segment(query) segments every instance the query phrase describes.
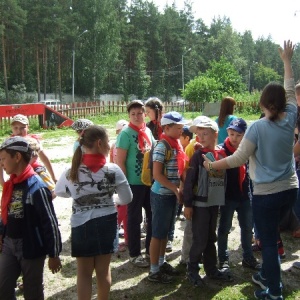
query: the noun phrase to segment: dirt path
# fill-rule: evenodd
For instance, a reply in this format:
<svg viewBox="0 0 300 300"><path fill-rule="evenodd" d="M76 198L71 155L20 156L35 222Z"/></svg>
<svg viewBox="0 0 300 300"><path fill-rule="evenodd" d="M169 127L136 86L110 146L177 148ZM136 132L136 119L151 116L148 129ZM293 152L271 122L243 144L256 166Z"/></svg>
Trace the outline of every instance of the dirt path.
<svg viewBox="0 0 300 300"><path fill-rule="evenodd" d="M113 255L111 264L113 281L110 299L172 299L224 299L217 296L220 291L227 288L227 284L219 284L207 282L208 286L201 293L189 285L185 278L185 269L179 265L181 244L183 236L184 222L176 221L175 239L173 245L173 251L168 255L168 259L173 266L177 266L182 273L173 285L156 285L147 281L148 268L144 269L140 269L133 266L128 262L128 251ZM60 225L60 230L62 235L63 249L61 257L63 261L63 268L60 274L52 275L45 266L45 299L70 300L77 299L76 292L76 263L74 259L70 257L70 221L72 200L57 197L54 201L54 205ZM253 296L254 286L250 283L253 270L245 269L241 266L242 255L240 243L240 231L235 216L232 229L229 238L230 261L234 279L234 283L230 285L231 296L225 299L252 299L246 296L252 294ZM284 241L286 254L286 259L282 264L284 288L289 291L289 295L288 299L300 299L300 270L296 270L290 266L294 261L299 260L300 254L299 239L293 239L288 231L282 235ZM50 159L55 159L66 158L72 156L73 139L63 138L48 141L45 150ZM59 177L62 171L70 165L64 162L52 163L57 177ZM92 299L96 299L96 283L94 277L93 284L93 295ZM23 299L22 294L17 291L17 299ZM293 291L298 291L293 297ZM259 253L255 256L261 258Z"/></svg>

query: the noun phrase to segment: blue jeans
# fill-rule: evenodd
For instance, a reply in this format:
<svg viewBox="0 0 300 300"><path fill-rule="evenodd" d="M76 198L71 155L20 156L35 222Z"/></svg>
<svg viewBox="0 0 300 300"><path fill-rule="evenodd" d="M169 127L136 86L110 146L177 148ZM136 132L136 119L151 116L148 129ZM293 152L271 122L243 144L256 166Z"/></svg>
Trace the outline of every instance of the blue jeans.
<svg viewBox="0 0 300 300"><path fill-rule="evenodd" d="M262 246L262 255L263 261L261 273L262 277L267 279L267 284L271 295L278 296L282 295L281 272L277 246L278 231L281 215L286 213L294 204L297 194L298 189L292 189L273 194L263 195L253 195L252 205L254 221L259 235Z"/></svg>
<svg viewBox="0 0 300 300"><path fill-rule="evenodd" d="M159 239L166 239L170 230L173 227L177 209L177 199L175 195L163 195L155 193L151 191L150 195L150 199L152 214L152 237Z"/></svg>
<svg viewBox="0 0 300 300"><path fill-rule="evenodd" d="M253 256L251 244L252 238L252 211L251 204L249 199L225 199L225 205L220 207L220 217L218 231L218 257L220 262L223 262L229 259L228 248L228 237L230 230L232 226L232 221L235 210L237 212L239 224L241 231L241 243L243 251L243 258L246 259L250 258Z"/></svg>
<svg viewBox="0 0 300 300"><path fill-rule="evenodd" d="M294 205L294 211L299 221L300 221L300 188L298 191L297 198ZM297 174L299 183L300 183L300 170L297 170Z"/></svg>

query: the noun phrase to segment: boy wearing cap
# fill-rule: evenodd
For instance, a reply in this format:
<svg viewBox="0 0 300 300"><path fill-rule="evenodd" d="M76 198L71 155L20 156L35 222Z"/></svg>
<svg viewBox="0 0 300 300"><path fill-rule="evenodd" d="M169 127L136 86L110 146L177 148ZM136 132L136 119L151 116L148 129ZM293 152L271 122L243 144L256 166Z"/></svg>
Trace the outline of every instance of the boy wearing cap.
<svg viewBox="0 0 300 300"><path fill-rule="evenodd" d="M179 139L181 145L182 145L184 151L192 139L193 137L193 133L189 131L189 126L185 125L184 125L182 129L182 133ZM175 228L175 221L174 219L173 225L168 234L168 239L166 247L166 252L172 252L173 248L172 249L173 244ZM186 221L185 220L184 216L180 216L182 212L183 204L181 199L180 202L179 201L178 206L176 214L176 218L177 218L182 221Z"/></svg>
<svg viewBox="0 0 300 300"><path fill-rule="evenodd" d="M17 114L12 118L11 122L12 136L30 137L36 140L39 145L38 156L45 166L45 168L39 161L35 161L33 168L36 169L38 168L37 173L43 171L43 175L47 177L46 184L49 189L53 194L53 197L55 197L54 194L55 182L57 181L50 161L43 149L38 136L33 134L29 134L29 121L27 117L21 114ZM3 176L3 172L0 172L0 184L3 185L4 180ZM46 172L46 168L49 173Z"/></svg>
<svg viewBox="0 0 300 300"><path fill-rule="evenodd" d="M59 255L61 248L61 238L50 192L42 180L35 173L29 162L31 158L31 149L27 141L23 137L16 136L7 139L0 147L0 155L1 167L10 177L4 184L1 202L0 237L0 300L10 300L15 298L14 290L18 278L22 271L23 276L24 290L24 299L44 299L43 290L43 272L45 257L49 256L48 265L53 274L61 270L61 265Z"/></svg>
<svg viewBox="0 0 300 300"><path fill-rule="evenodd" d="M175 112L169 112L162 116L161 123L163 130L160 141L156 145L153 151L153 174L154 182L151 188L151 193L150 197L152 214L152 236L150 246L150 272L148 276L148 280L153 282L168 283L172 282L172 275L177 275L178 272L165 260L165 255L168 233L174 224L177 206L177 202L179 199L179 186L181 177L183 173L186 157L182 146L179 140L182 133L183 125L187 123L179 113ZM168 150L163 140L164 140L172 147L170 159L166 159Z"/></svg>
<svg viewBox="0 0 300 300"><path fill-rule="evenodd" d="M252 243L252 229L253 225L251 205L249 195L249 178L247 172L247 164L240 167L226 170L227 176L227 180L225 198L225 205L220 207L220 217L218 231L218 248L219 268L221 269L225 268L229 269L228 239L228 235L231 229L233 216L235 211L237 212L238 219L241 232L241 243L243 251L243 255L242 266L254 269L260 269L261 266L253 255L251 241ZM231 122L227 128L228 137L225 139L223 147L227 156L232 155L238 147L244 135L247 127L246 121L241 118L237 118Z"/></svg>
<svg viewBox="0 0 300 300"><path fill-rule="evenodd" d="M141 254L141 240L140 242L141 230L140 225L142 221L142 208L146 209L145 210L147 221L147 232L145 244L146 254L149 254L149 248L151 236L151 225L152 217L150 203L150 188L142 183L141 179L141 175L144 153L151 148L153 142L155 141L153 137L150 129L146 127L145 118L145 112L144 103L139 100L133 100L127 105L127 109L129 117L129 124L120 133L117 138L116 144L117 152L117 163L126 176L131 188L133 195L132 202L128 204L127 211L128 246L131 263L138 267L148 267L149 263Z"/></svg>
<svg viewBox="0 0 300 300"><path fill-rule="evenodd" d="M216 161L226 156L224 150L216 148L216 144L218 133L218 128L217 123L208 118L203 119L197 119L190 128L190 131L196 134L203 148L196 151L190 161L186 174L183 191L184 208L184 214L187 219L192 221L192 231L193 239L187 266L187 278L194 286L201 287L205 284L199 274L199 263L203 261L204 270L207 276L212 279L227 281L233 280L228 272L217 268L217 256L215 243L217 239L216 234L216 229L219 205L224 205L225 199L225 184L226 172L215 170L207 172L203 165L203 159L202 154L208 154L209 151Z"/></svg>

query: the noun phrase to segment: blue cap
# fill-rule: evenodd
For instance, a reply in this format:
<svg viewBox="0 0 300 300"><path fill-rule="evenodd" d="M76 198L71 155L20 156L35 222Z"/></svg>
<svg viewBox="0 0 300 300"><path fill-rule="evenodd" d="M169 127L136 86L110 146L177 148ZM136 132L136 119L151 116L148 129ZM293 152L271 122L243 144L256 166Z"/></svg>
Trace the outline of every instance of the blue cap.
<svg viewBox="0 0 300 300"><path fill-rule="evenodd" d="M161 120L161 124L162 126L170 124L177 124L184 125L190 122L184 119L180 113L173 111L172 111L163 115L162 119Z"/></svg>
<svg viewBox="0 0 300 300"><path fill-rule="evenodd" d="M227 128L227 129L231 129L236 131L240 133L245 133L245 132L247 128L247 124L244 119L240 118L238 118L233 120L232 120Z"/></svg>

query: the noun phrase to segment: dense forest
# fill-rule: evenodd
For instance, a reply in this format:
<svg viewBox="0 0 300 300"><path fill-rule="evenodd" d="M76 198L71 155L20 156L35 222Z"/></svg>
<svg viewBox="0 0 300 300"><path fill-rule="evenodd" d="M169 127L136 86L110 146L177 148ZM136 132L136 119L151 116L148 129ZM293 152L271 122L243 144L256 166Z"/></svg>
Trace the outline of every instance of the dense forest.
<svg viewBox="0 0 300 300"><path fill-rule="evenodd" d="M281 79L283 71L282 63L277 52L278 47L270 37L254 40L250 31L238 32L232 27L230 18L223 16L212 20L210 26L206 26L202 20L194 18L190 1L186 1L184 10L178 10L174 4L165 7L161 13L151 1L141 0L132 0L129 6L125 0L0 0L0 34L1 38L0 61L0 103L11 103L14 93L25 92L37 92L40 101L48 93L56 93L61 100L63 94L74 92L78 95L83 95L89 99L98 99L100 94L123 94L125 101L131 93L142 99L155 94L166 101L173 95L181 95L186 83L212 70L215 63L233 68L240 78L244 91L260 90L268 81ZM296 80L300 78L300 49L297 45L294 57L293 66Z"/></svg>

